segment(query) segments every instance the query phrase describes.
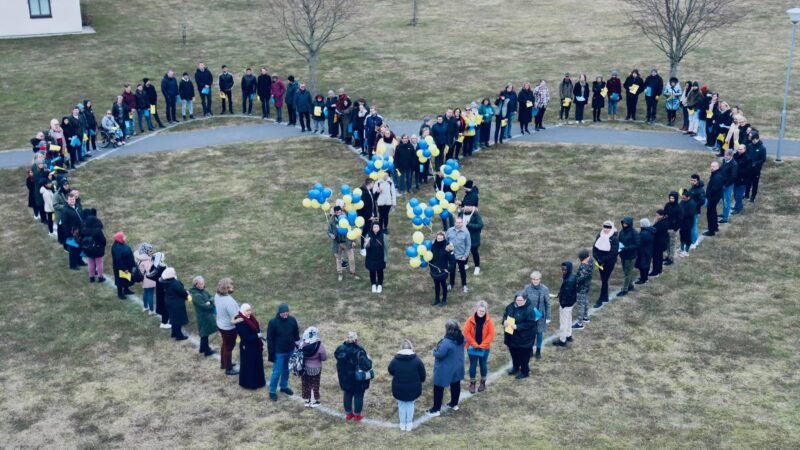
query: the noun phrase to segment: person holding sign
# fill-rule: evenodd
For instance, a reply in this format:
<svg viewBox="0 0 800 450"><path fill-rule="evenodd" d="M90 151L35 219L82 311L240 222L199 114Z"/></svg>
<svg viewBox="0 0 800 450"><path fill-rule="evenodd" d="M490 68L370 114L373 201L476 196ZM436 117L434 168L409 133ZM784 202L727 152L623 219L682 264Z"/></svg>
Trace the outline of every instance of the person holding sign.
<svg viewBox="0 0 800 450"><path fill-rule="evenodd" d="M528 377L530 373L529 363L532 353L534 342L537 315L535 309L530 301L524 297L521 290L515 296L514 300L505 309L503 317L504 337L504 343L508 347L512 361L512 367L508 371L508 375L513 375L518 379L523 379Z"/></svg>
<svg viewBox="0 0 800 450"><path fill-rule="evenodd" d="M114 234L113 238L114 242L111 249L112 261L112 265L117 293L119 299L124 300L126 294L133 294L129 287L133 284L131 273L135 265L135 261L132 250L126 242L126 237L121 231Z"/></svg>
<svg viewBox="0 0 800 450"><path fill-rule="evenodd" d="M494 324L488 312L488 304L484 301L479 301L475 307L474 313L467 320L464 326L464 336L466 340L465 346L466 346L469 359L469 374L470 378L469 389L469 393L482 392L485 390L488 373L487 363L491 347L491 344L495 336L495 329ZM479 386L476 382L477 365L480 365L480 372L481 378Z"/></svg>
<svg viewBox="0 0 800 450"><path fill-rule="evenodd" d="M590 90L588 83L587 83L585 74L581 74L578 82L573 89L574 98L574 102L576 106L575 117L576 124L577 123L583 124L583 115L585 106L588 102Z"/></svg>
<svg viewBox="0 0 800 450"><path fill-rule="evenodd" d="M636 120L636 112L639 96L641 93L644 83L639 73L638 69L633 69L630 74L626 79L623 86L626 91L626 103L627 109L626 120Z"/></svg>
<svg viewBox="0 0 800 450"><path fill-rule="evenodd" d="M517 97L519 108L519 114L520 134L531 133L528 129L529 124L532 120L534 107L534 96L530 82L525 82L522 89L518 93Z"/></svg>
<svg viewBox="0 0 800 450"><path fill-rule="evenodd" d="M657 106L659 98L664 88L663 78L658 74L657 69L653 68L644 83L645 98L646 104L646 123L653 124L656 119Z"/></svg>
<svg viewBox="0 0 800 450"><path fill-rule="evenodd" d="M570 124L569 117L570 110L574 95L573 92L574 86L569 73L567 72L559 85L560 104L559 121L565 120L567 124Z"/></svg>
<svg viewBox="0 0 800 450"><path fill-rule="evenodd" d="M602 75L598 75L592 85L592 102L593 122L602 122L600 115L601 111L605 106L605 99L608 91Z"/></svg>

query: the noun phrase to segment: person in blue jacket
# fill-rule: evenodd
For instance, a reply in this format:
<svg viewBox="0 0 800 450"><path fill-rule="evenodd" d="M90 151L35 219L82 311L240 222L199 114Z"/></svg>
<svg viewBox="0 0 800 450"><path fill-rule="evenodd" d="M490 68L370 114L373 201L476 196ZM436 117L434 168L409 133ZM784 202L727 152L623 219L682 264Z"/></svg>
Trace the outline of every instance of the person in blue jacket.
<svg viewBox="0 0 800 450"><path fill-rule="evenodd" d="M432 351L435 359L433 373L433 406L426 413L430 416L439 416L443 402L444 389L449 386L450 390L450 401L446 406L455 411L459 410L458 406L461 388L460 383L465 374L464 367L465 362L464 349L465 340L458 323L454 320L448 320L445 327L445 336Z"/></svg>

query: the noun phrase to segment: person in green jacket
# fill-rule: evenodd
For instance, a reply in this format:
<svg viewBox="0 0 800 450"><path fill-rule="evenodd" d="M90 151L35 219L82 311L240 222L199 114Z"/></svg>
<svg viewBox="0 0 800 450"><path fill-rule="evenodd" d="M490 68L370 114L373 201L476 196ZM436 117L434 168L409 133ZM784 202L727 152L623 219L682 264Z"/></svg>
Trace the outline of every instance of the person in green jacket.
<svg viewBox="0 0 800 450"><path fill-rule="evenodd" d="M479 132L480 137L478 147L488 148L491 147L489 141L491 137L491 124L495 112L488 97L483 98L483 99L478 107L478 114L482 116L482 119Z"/></svg>
<svg viewBox="0 0 800 450"><path fill-rule="evenodd" d="M470 252L473 258L475 264L474 273L475 276L479 275L480 271L480 258L479 251L481 231L484 225L482 218L480 214L473 205L467 205L462 212L462 217L470 235L471 245Z"/></svg>
<svg viewBox="0 0 800 450"><path fill-rule="evenodd" d="M189 290L196 315L196 319L198 326L198 332L200 336L200 347L199 352L203 354L207 357L215 353L209 346L208 342L209 336L217 332L215 313L214 296L205 290L205 282L203 276L196 276L193 280L193 285Z"/></svg>

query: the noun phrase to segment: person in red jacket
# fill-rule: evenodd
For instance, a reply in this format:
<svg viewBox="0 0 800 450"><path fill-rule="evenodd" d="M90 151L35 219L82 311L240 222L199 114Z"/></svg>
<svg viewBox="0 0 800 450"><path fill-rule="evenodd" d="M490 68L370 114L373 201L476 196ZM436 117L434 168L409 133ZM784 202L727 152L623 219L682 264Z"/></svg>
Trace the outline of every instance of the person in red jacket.
<svg viewBox="0 0 800 450"><path fill-rule="evenodd" d="M465 345L469 356L469 373L470 377L469 392L473 395L476 391L476 366L480 363L480 370L481 378L480 383L477 387L477 392L484 392L486 385L486 381L488 374L487 363L492 342L495 336L495 330L493 322L488 312L488 304L484 301L480 301L476 304L474 314L469 317L464 326L464 336L466 341Z"/></svg>
<svg viewBox="0 0 800 450"><path fill-rule="evenodd" d="M282 123L282 109L284 102L284 95L286 92L286 88L282 80L276 76L272 76L271 92L272 102L275 107L277 116L276 117L276 123Z"/></svg>

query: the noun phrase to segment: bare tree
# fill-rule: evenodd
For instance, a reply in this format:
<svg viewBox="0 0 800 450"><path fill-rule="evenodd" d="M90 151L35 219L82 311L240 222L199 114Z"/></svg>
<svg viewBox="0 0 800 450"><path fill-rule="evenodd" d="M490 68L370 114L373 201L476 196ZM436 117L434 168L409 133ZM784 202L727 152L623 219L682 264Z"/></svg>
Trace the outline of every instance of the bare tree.
<svg viewBox="0 0 800 450"><path fill-rule="evenodd" d="M282 31L293 49L309 63L309 89L313 94L317 94L316 75L316 67L319 55L322 49L326 44L340 40L350 35L354 31L342 29L344 25L355 14L355 0L266 0L269 15L274 15Z"/></svg>
<svg viewBox="0 0 800 450"><path fill-rule="evenodd" d="M732 25L741 16L734 6L734 0L622 0L629 6L627 14L633 24L638 27L655 46L666 55L670 62L670 76L677 76L678 66L685 56L697 48L711 31Z"/></svg>

